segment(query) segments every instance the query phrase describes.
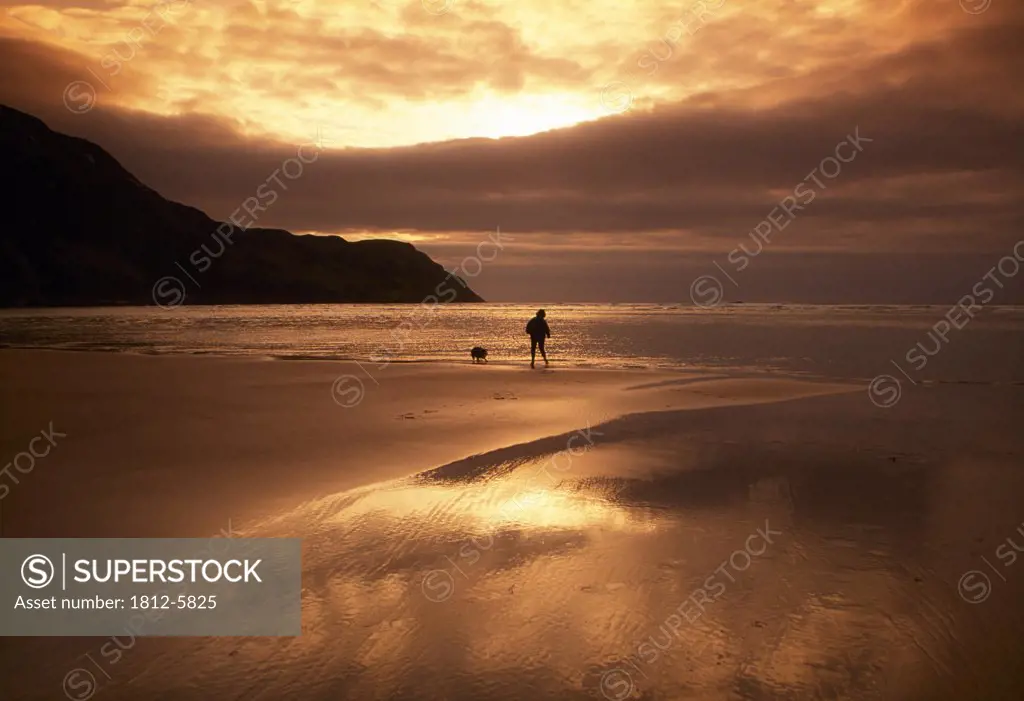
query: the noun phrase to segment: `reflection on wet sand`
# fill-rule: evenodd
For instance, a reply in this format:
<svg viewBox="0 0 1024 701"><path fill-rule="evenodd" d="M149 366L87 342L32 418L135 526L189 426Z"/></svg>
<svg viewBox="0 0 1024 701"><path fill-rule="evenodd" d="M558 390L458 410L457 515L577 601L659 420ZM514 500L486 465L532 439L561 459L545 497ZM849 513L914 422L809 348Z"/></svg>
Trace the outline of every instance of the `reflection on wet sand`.
<svg viewBox="0 0 1024 701"><path fill-rule="evenodd" d="M833 396L780 404L631 415L458 461L410 478L325 497L252 527L248 534L304 537L304 630L300 639L158 640L125 662L131 681L104 691L108 699L549 699L892 699L1017 698L1024 687L1011 661L1021 652L1022 610L1010 594L1023 591L1024 569L987 613L957 598L957 573L970 563L972 534L1001 522L1019 523L1023 479L1007 469L1020 447L987 453L950 430L914 443L914 411L883 423L860 396ZM938 392L920 401L964 401Z"/></svg>

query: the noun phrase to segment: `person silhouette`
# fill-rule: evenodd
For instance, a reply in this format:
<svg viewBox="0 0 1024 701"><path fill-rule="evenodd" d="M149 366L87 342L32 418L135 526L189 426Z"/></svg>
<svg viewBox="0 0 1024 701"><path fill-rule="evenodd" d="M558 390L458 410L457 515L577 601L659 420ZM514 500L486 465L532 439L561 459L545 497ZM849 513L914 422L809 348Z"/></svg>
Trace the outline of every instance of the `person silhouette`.
<svg viewBox="0 0 1024 701"><path fill-rule="evenodd" d="M531 342L531 368L535 368L535 358L538 347L546 366L548 364L548 360L546 356L544 345L546 338L550 337L550 328L545 320L546 312L542 309L537 312L535 317L530 320L526 326L526 333L530 336Z"/></svg>

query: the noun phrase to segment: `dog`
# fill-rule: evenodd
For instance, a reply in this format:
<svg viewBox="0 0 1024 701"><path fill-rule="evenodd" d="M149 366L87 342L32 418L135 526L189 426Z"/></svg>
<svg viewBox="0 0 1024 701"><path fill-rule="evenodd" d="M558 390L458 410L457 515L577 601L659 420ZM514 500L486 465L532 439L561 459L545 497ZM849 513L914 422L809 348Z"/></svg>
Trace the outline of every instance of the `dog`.
<svg viewBox="0 0 1024 701"><path fill-rule="evenodd" d="M488 351L484 348L478 346L471 349L471 357L474 363L479 362L487 362Z"/></svg>

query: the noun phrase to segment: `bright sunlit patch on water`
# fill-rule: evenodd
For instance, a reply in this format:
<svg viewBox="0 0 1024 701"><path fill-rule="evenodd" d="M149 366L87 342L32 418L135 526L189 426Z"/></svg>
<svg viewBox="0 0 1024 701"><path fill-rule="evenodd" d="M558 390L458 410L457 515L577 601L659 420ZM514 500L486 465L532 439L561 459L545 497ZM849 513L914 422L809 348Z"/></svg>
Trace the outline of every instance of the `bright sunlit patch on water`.
<svg viewBox="0 0 1024 701"><path fill-rule="evenodd" d="M597 527L620 531L653 530L656 524L636 520L629 510L619 506L597 491L567 491L554 484L549 488L527 478L442 486L418 483L402 487L400 482L393 488L380 488L333 496L307 503L285 518L316 519L322 529L359 520L387 529L394 527L393 519L424 518L437 533L450 532L440 537L450 537L451 532L486 533L511 527L546 531L563 529L580 530Z"/></svg>
<svg viewBox="0 0 1024 701"><path fill-rule="evenodd" d="M528 491L522 491L506 488L495 502L480 505L472 513L484 523L500 527L513 524L517 526L540 529L580 529L598 526L619 530L630 528L635 523L627 511L601 498L581 494L535 488Z"/></svg>

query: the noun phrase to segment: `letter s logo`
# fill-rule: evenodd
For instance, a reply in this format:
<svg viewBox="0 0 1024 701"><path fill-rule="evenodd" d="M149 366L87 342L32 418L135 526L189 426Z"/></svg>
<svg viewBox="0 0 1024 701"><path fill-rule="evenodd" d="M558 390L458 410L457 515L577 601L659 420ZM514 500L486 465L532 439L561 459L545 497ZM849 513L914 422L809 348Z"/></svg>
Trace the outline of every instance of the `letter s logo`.
<svg viewBox="0 0 1024 701"><path fill-rule="evenodd" d="M36 554L30 556L24 560L21 569L21 575L23 580L26 585L34 589L40 589L44 588L50 584L54 578L55 570L53 564L48 557L40 554Z"/></svg>

